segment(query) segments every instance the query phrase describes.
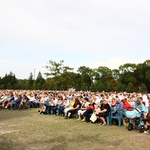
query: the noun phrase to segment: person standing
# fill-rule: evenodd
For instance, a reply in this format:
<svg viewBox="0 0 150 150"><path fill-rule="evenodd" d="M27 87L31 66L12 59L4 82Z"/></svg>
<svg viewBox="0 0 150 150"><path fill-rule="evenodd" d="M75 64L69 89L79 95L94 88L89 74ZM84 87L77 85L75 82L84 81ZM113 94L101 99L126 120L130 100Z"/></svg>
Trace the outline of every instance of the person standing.
<svg viewBox="0 0 150 150"><path fill-rule="evenodd" d="M143 94L142 99L143 97L143 101L145 104L145 106L148 113L149 106L149 102L147 94L145 94L147 93Z"/></svg>

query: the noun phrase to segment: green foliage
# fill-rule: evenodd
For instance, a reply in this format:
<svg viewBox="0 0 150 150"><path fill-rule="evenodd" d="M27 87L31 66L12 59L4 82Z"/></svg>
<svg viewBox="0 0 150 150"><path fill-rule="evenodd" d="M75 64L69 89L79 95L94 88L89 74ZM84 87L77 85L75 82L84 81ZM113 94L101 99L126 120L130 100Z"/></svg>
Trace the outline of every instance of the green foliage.
<svg viewBox="0 0 150 150"><path fill-rule="evenodd" d="M28 79L21 80L16 78L15 76L16 75L11 72L7 74L2 78L0 78L0 89L28 89L33 90L31 89L48 90L68 90L69 88L73 88L77 90L77 91L81 90L86 91L90 90L93 91L109 91L107 92L113 91L122 92L120 91L135 92L146 92L144 91L150 92L150 60L147 60L143 63L135 64L127 63L123 65L120 66L119 69L114 69L112 70L107 67L103 66L99 66L98 68L94 68L94 69L84 66L80 66L77 70L77 72L73 72L73 68L64 65L64 61L57 62L50 60L46 66L47 72L45 73L46 77L46 79L43 78L41 72L38 73L37 78L33 77L33 73L30 73L30 75Z"/></svg>
<svg viewBox="0 0 150 150"><path fill-rule="evenodd" d="M146 93L148 91L146 86L147 85L143 84L139 87L139 92L144 93Z"/></svg>
<svg viewBox="0 0 150 150"><path fill-rule="evenodd" d="M34 89L37 89L42 90L43 88L44 83L45 85L45 80L42 76L41 72L39 72L37 76L37 79L35 80L33 85Z"/></svg>
<svg viewBox="0 0 150 150"><path fill-rule="evenodd" d="M18 80L18 85L17 83L18 89L28 89L28 80L24 79L25 80Z"/></svg>
<svg viewBox="0 0 150 150"><path fill-rule="evenodd" d="M80 79L81 85L81 89L85 91L88 91L89 90L92 83L92 80L93 70L88 67L82 66L80 67L79 67L77 71L81 76L81 81Z"/></svg>
<svg viewBox="0 0 150 150"><path fill-rule="evenodd" d="M60 89L63 90L69 90L67 89L71 88L75 86L75 77L76 79L75 73L71 72L64 72L60 77Z"/></svg>
<svg viewBox="0 0 150 150"><path fill-rule="evenodd" d="M4 78L1 79L1 86L0 87L3 89L16 89L17 81L16 77L15 76L11 71L9 74L5 74Z"/></svg>
<svg viewBox="0 0 150 150"><path fill-rule="evenodd" d="M119 81L116 87L116 91L119 92L125 91L125 89L126 85L125 85L120 82Z"/></svg>
<svg viewBox="0 0 150 150"><path fill-rule="evenodd" d="M49 60L48 64L45 66L48 71L48 72L45 73L46 77L57 77L64 73L65 72L71 71L74 69L67 66L64 66L63 62L64 64L64 60L62 60L59 62L58 63L54 61L50 60Z"/></svg>
<svg viewBox="0 0 150 150"><path fill-rule="evenodd" d="M133 84L134 83L129 82L126 88L126 92L131 93L135 92L135 88Z"/></svg>
<svg viewBox="0 0 150 150"><path fill-rule="evenodd" d="M29 90L33 89L33 85L34 81L33 77L33 73L31 71L29 78L28 77L27 89L31 89Z"/></svg>
<svg viewBox="0 0 150 150"><path fill-rule="evenodd" d="M108 84L107 87L106 91L109 92L115 91L114 88L114 84L112 82Z"/></svg>

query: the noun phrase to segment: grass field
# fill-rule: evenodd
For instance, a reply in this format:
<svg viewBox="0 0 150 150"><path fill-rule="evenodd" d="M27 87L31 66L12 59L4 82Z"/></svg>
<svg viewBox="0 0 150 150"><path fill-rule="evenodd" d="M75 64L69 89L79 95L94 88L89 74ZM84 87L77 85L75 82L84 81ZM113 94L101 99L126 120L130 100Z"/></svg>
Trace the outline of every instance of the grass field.
<svg viewBox="0 0 150 150"><path fill-rule="evenodd" d="M0 112L0 150L113 150L111 149L120 150L126 150L130 149L137 150L149 150L149 142L150 136L149 134L139 133L139 130L128 131L125 126L120 127L116 125L108 126L102 126L95 124L78 121L75 119L67 119L67 120L60 116L48 115L39 115L37 112L38 109L14 110L6 110L2 109Z"/></svg>

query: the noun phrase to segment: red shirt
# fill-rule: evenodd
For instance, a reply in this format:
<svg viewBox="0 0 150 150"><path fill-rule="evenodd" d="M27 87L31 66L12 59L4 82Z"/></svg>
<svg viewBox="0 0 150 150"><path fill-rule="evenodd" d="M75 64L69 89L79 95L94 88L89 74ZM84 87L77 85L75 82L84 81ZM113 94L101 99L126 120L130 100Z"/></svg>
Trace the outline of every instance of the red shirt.
<svg viewBox="0 0 150 150"><path fill-rule="evenodd" d="M144 105L145 107L145 102L143 100L142 102Z"/></svg>
<svg viewBox="0 0 150 150"><path fill-rule="evenodd" d="M123 108L130 111L132 110L131 105L127 102L128 103L123 103L125 104L121 107Z"/></svg>
<svg viewBox="0 0 150 150"><path fill-rule="evenodd" d="M94 108L93 104L88 104L90 105L86 107L86 110L94 110Z"/></svg>

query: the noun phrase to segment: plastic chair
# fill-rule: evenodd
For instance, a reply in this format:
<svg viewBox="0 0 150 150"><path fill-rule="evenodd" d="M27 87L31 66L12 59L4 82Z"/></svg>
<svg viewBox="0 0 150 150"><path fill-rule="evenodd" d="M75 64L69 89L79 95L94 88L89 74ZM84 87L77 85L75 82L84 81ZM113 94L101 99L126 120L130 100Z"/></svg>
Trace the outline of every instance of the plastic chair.
<svg viewBox="0 0 150 150"><path fill-rule="evenodd" d="M113 108L115 107L110 107L110 111L108 116L106 118L107 125L111 125L110 124L111 113L115 113L117 111Z"/></svg>
<svg viewBox="0 0 150 150"><path fill-rule="evenodd" d="M119 109L117 110L115 112L115 110L110 113L110 126L112 123L113 118L114 119L118 121L118 124L121 128L121 122L122 124L124 110L123 109Z"/></svg>
<svg viewBox="0 0 150 150"><path fill-rule="evenodd" d="M12 103L12 108L15 109L17 109L19 105L15 102Z"/></svg>
<svg viewBox="0 0 150 150"><path fill-rule="evenodd" d="M107 125L110 125L110 116L107 116L106 119Z"/></svg>

